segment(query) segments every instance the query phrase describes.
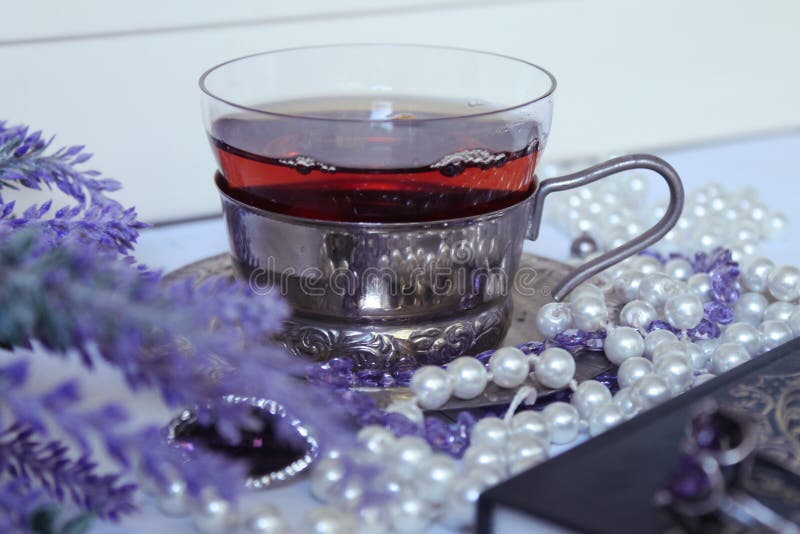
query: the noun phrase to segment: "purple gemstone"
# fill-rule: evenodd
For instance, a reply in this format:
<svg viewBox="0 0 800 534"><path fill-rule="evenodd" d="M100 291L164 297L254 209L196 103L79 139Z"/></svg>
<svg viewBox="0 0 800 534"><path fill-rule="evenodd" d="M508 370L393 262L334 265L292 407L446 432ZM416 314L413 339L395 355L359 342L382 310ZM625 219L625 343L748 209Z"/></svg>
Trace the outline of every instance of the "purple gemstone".
<svg viewBox="0 0 800 534"><path fill-rule="evenodd" d="M570 329L556 335L552 341L552 345L569 350L577 348L583 345L588 338L588 333L580 330Z"/></svg>
<svg viewBox="0 0 800 534"><path fill-rule="evenodd" d="M712 301L705 304L704 307L704 311L707 318L714 323L723 324L730 324L733 320L734 312L733 308L729 305L719 302Z"/></svg>
<svg viewBox="0 0 800 534"><path fill-rule="evenodd" d="M693 329L690 329L687 333L692 340L717 338L722 334L719 326L706 319L702 319L699 325Z"/></svg>
<svg viewBox="0 0 800 534"><path fill-rule="evenodd" d="M689 454L682 453L673 469L668 489L674 500L691 501L697 501L707 497L711 489L711 482L708 476L700 464L697 458Z"/></svg>
<svg viewBox="0 0 800 534"><path fill-rule="evenodd" d="M528 354L540 354L544 349L544 344L536 341L529 341L531 342L522 343L516 346L516 348L520 349L523 353Z"/></svg>

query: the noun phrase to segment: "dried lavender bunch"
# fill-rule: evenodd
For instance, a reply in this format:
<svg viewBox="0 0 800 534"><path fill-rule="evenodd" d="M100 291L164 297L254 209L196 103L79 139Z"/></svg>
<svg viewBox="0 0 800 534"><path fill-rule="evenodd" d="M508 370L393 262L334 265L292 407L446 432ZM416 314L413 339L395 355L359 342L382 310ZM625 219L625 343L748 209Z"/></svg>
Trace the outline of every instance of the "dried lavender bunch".
<svg viewBox="0 0 800 534"><path fill-rule="evenodd" d="M50 201L28 207L19 213L13 202L0 205L0 347L15 350L36 348L35 358L43 353L67 358L76 353L87 368L103 360L118 368L131 390L156 389L168 406L194 408L202 423L214 422L220 434L235 440L239 429L255 424L245 407L220 400L227 394L269 396L314 427L322 443L343 433L335 431L350 421L318 388L305 387L293 377L306 371L281 351L262 342L279 330L289 308L279 299L253 294L246 285L224 280L208 281L196 287L189 281L167 286L161 276L136 265L128 255L142 226L133 209L126 209L105 195L119 187L115 181L98 178L98 173L75 169L89 158L78 146L44 154L50 142L22 127L7 127L0 122L0 187L57 188L77 202L52 214ZM25 389L28 367L0 353L0 405L8 415L0 420L0 512L14 508L13 501L27 494L38 507L5 519L16 523L58 501L110 520L132 511L131 487L122 480L134 467L158 484L165 485L178 475L194 496L210 485L225 498L233 498L242 486L243 467L210 455L190 453L165 445L160 428L127 429L125 411L116 404L89 411L81 410L79 382L70 380L36 396ZM91 458L96 454L87 437L94 437L119 466L117 473L99 474ZM50 435L55 429L62 438L56 441Z"/></svg>

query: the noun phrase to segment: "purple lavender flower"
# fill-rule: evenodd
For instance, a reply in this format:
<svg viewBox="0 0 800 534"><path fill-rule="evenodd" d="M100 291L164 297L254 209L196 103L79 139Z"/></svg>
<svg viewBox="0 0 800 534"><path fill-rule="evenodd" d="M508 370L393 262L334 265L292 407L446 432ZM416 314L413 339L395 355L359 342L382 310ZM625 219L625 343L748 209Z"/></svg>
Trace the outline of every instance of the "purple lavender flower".
<svg viewBox="0 0 800 534"><path fill-rule="evenodd" d="M7 126L4 121L0 121L0 192L4 188L16 189L22 187L40 190L44 187L57 189L73 199L77 204L59 209L51 216L51 202L30 206L19 215L15 215L15 202L6 203L0 194L0 224L16 229L25 226L37 225L48 232L54 243L67 235L82 236L85 241L126 254L130 252L138 237L138 231L147 225L137 220L134 208L125 209L116 201L106 195L121 188L118 181L101 177L97 171L77 168L92 157L84 152L82 146L63 147L50 154L45 154L53 139L45 141L40 132L29 133L28 128L23 126Z"/></svg>

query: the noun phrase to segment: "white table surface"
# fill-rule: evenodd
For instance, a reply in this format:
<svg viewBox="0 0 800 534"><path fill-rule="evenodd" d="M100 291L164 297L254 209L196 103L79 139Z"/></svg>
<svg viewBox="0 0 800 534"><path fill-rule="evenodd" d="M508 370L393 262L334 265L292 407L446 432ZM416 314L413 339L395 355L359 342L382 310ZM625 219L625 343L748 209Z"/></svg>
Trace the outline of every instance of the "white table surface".
<svg viewBox="0 0 800 534"><path fill-rule="evenodd" d="M796 230L800 224L800 214L797 205L800 198L800 129L794 132L660 152L676 168L683 178L688 192L709 181L715 181L732 188L747 185L756 186L762 200L772 209L785 212L791 224L788 237L782 241L767 244L763 250L764 254L779 263L800 263L800 255ZM227 242L221 218L149 229L143 232L136 254L140 261L152 267L167 271L188 263L227 250ZM113 370L100 369L86 383L94 403L104 399L123 399L141 421L167 421L171 412L163 407L153 395L145 394L134 397L125 392ZM115 525L97 523L94 532L121 533L194 532L189 520L169 518L160 515L150 503L145 501L142 513ZM304 480L285 487L260 493L253 499L265 499L283 508L288 516L298 523L305 510L314 505ZM526 250L564 259L568 249L568 239L550 228L544 226L540 241L526 244ZM54 365L50 359L37 365L37 386L55 381L59 376L73 375L80 370L75 361ZM433 532L448 532L437 528Z"/></svg>

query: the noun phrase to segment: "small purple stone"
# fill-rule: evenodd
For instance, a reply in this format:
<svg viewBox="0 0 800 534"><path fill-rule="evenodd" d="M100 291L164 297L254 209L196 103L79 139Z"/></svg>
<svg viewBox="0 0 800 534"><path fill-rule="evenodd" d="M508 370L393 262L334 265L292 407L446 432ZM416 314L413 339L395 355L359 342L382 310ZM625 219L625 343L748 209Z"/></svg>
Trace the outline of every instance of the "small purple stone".
<svg viewBox="0 0 800 534"><path fill-rule="evenodd" d="M534 341L523 343L515 346L525 354L540 354L544 349L544 344L540 342Z"/></svg>
<svg viewBox="0 0 800 534"><path fill-rule="evenodd" d="M705 339L712 339L717 338L722 334L719 326L707 319L702 319L699 325L693 329L690 329L687 333L692 340Z"/></svg>
<svg viewBox="0 0 800 534"><path fill-rule="evenodd" d="M728 324L733 321L734 313L733 308L729 305L719 302L712 301L705 304L704 307L704 311L707 318L714 323L723 324Z"/></svg>

